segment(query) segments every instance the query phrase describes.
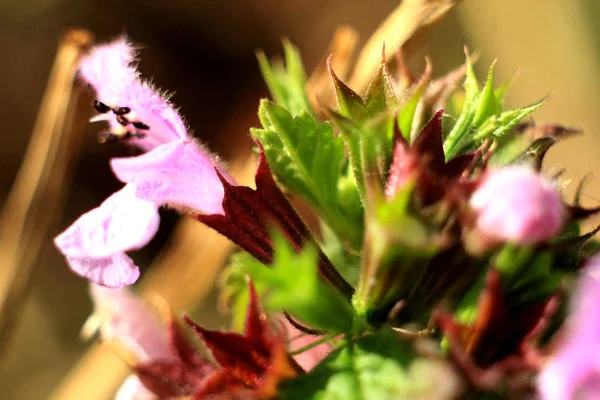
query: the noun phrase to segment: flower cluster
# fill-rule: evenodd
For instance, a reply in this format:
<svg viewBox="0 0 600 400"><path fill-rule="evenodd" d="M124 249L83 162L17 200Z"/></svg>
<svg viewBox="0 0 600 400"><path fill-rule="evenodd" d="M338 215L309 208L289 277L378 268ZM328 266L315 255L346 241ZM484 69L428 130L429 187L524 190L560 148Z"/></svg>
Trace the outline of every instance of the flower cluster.
<svg viewBox="0 0 600 400"><path fill-rule="evenodd" d="M81 63L80 76L96 93L94 121L106 121L109 130L100 134L100 142L124 141L144 152L140 156L111 159L112 171L125 186L56 237L55 243L75 273L90 280L104 339L118 342L133 358L133 373L118 393L118 398L337 398L396 399L424 392L424 398L440 399L475 396L528 397L537 391L544 400L600 395L597 356L588 350L600 340L594 305L598 290L598 255L585 262L594 252L593 232L580 234L580 221L597 211L565 202L558 181L540 172L546 150L567 130L556 125L542 129L518 123L542 104L505 110L502 91L494 87L493 68L481 89L467 54L467 66L432 82L430 65L419 79L400 62L399 80L393 79L383 61L362 95L349 88L328 64L336 100L318 110L309 104L298 50L286 43L287 68L261 60L262 69L276 104L263 99L259 108L261 127L250 130L259 150L254 189L238 185L211 154L189 135L184 121L165 96L140 78L135 66L135 52L125 38L94 48ZM128 288L141 274L127 253L145 246L157 232L162 206L173 207L225 235L241 248L226 270L225 287L232 310L244 310L243 333L207 330L184 316L185 322L202 341L209 354L202 354L187 337L177 318L170 316L167 327ZM280 187L308 203L320 222L321 235L313 236ZM465 79L463 100L457 110L447 101L457 94L456 77ZM569 318L564 311L572 278L580 279ZM292 330L301 333L303 345L291 352Z"/></svg>

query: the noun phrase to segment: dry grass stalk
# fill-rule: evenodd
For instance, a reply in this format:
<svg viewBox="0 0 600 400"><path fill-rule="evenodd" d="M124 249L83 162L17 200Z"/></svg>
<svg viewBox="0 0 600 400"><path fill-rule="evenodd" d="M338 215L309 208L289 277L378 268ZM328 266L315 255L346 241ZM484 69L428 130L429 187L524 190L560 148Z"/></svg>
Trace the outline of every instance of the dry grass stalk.
<svg viewBox="0 0 600 400"><path fill-rule="evenodd" d="M319 63L317 67L310 76L306 87L310 102L314 110L320 110L322 104L327 105L333 105L333 93L331 79L326 63L327 58L331 56L331 63L340 79L345 80L350 70L352 57L354 56L359 37L357 32L348 25L344 25L337 28L326 52L325 56Z"/></svg>
<svg viewBox="0 0 600 400"><path fill-rule="evenodd" d="M92 42L92 35L84 29L68 30L61 38L53 67L26 153L14 183L0 215L0 346L6 346L18 318L35 266L39 264L38 255L61 211L70 168L77 154L80 135L86 119L82 109L84 98L73 85L79 59Z"/></svg>
<svg viewBox="0 0 600 400"><path fill-rule="evenodd" d="M387 62L395 56L395 51L400 48L409 55L420 45L431 30L450 10L458 4L461 0L404 0L398 7L379 27L362 49L349 82L349 86L358 92L365 89L380 64L382 47L384 42L388 50L386 54Z"/></svg>

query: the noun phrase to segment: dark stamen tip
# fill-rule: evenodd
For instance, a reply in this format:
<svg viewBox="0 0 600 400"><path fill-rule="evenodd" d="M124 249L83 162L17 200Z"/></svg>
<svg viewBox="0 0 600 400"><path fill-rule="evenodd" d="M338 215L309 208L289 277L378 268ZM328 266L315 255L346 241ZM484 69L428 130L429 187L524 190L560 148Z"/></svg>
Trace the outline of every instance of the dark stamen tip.
<svg viewBox="0 0 600 400"><path fill-rule="evenodd" d="M131 132L127 131L122 138L123 140L140 139L144 138L146 135L142 133L135 132Z"/></svg>
<svg viewBox="0 0 600 400"><path fill-rule="evenodd" d="M130 121L125 117L121 115L117 115L116 119L118 123L124 126L126 126L130 124Z"/></svg>
<svg viewBox="0 0 600 400"><path fill-rule="evenodd" d="M112 110L114 114L120 116L125 115L131 112L131 109L128 107L116 107L112 109Z"/></svg>
<svg viewBox="0 0 600 400"><path fill-rule="evenodd" d="M110 107L103 103L97 100L94 100L92 104L95 110L99 113L106 113L110 111L111 109Z"/></svg>
<svg viewBox="0 0 600 400"><path fill-rule="evenodd" d="M150 127L142 122L138 121L134 121L133 123L132 121L133 126L137 129L142 130L149 130L150 128Z"/></svg>
<svg viewBox="0 0 600 400"><path fill-rule="evenodd" d="M101 143L107 143L116 141L119 137L119 135L113 133L107 132L105 133L103 133L99 134L98 141Z"/></svg>

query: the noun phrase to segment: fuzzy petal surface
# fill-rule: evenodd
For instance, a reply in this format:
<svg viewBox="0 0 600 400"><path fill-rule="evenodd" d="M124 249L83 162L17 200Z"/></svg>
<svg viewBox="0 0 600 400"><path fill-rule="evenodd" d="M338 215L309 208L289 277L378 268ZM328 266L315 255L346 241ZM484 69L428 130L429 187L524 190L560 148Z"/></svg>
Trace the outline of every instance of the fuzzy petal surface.
<svg viewBox="0 0 600 400"><path fill-rule="evenodd" d="M209 153L193 142L181 140L175 140L138 157L116 158L111 160L111 166L116 176L122 181L135 183L136 189L136 196L141 199L160 204L166 204L191 208L202 214L224 214L222 205L224 194L223 185L215 171L215 166Z"/></svg>
<svg viewBox="0 0 600 400"><path fill-rule="evenodd" d="M558 192L552 183L530 168L523 166L509 166L491 172L486 176L481 184L471 197L470 204L476 215L476 222L478 230L488 236L503 241L509 241L524 244L536 244L549 239L559 232L566 218L566 210Z"/></svg>
<svg viewBox="0 0 600 400"><path fill-rule="evenodd" d="M118 252L110 256L102 258L77 257L67 256L67 262L71 270L78 275L87 279L97 284L110 288L119 288L123 286L132 284L137 281L140 275L139 269L134 263L132 259L122 252Z"/></svg>
<svg viewBox="0 0 600 400"><path fill-rule="evenodd" d="M77 274L99 285L115 288L134 283L140 275L139 269L125 253L127 251L136 250L146 245L153 237L158 229L160 218L158 212L158 206L151 202L137 198L135 185L129 184L108 198L98 207L83 215L68 228L54 239L55 245L66 258L70 268Z"/></svg>
<svg viewBox="0 0 600 400"><path fill-rule="evenodd" d="M62 233L55 238L55 244L65 256L79 258L93 258L98 259L110 257L120 252L135 250L142 248L152 239L158 228L160 220L157 205L150 201L139 199L136 195L136 185L126 185L124 188L110 196L98 207L84 214Z"/></svg>
<svg viewBox="0 0 600 400"><path fill-rule="evenodd" d="M106 120L109 124L111 132L121 135L127 132L133 135L131 142L145 150L149 150L155 147L173 140L188 138L186 126L178 112L171 104L167 95L148 83L140 79L137 69L134 64L136 52L124 37L109 43L95 47L81 62L79 72L84 81L90 84L96 92L98 101L112 108L130 108L129 112L121 116L131 123L125 124L117 121L117 115L110 111L98 116L93 120ZM145 124L149 129L137 129L132 122L139 122Z"/></svg>
<svg viewBox="0 0 600 400"><path fill-rule="evenodd" d="M101 319L100 331L103 339L116 341L123 345L126 349L134 354L138 362L144 362L150 360L171 360L176 358L169 346L167 331L151 307L128 288L111 289L90 283L90 294L94 304L95 312Z"/></svg>

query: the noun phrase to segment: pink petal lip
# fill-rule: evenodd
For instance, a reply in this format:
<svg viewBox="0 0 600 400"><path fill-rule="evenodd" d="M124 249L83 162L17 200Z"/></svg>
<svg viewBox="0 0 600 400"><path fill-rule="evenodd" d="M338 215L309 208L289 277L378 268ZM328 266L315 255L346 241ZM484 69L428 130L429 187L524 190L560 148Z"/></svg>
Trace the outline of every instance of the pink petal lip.
<svg viewBox="0 0 600 400"><path fill-rule="evenodd" d="M79 258L104 258L109 257L116 253L140 249L150 241L157 231L160 220L156 203L137 198L135 185L131 183L109 197L98 207L84 214L60 235L55 238L55 243L64 255Z"/></svg>
<svg viewBox="0 0 600 400"><path fill-rule="evenodd" d="M54 240L55 244L67 259L69 266L75 273L100 285L116 288L134 283L138 278L140 273L138 268L124 252L138 249L146 245L150 241L157 231L159 224L158 206L151 202L137 198L135 185L129 184L108 198L98 207L83 215Z"/></svg>
<svg viewBox="0 0 600 400"><path fill-rule="evenodd" d="M215 165L210 154L195 143L182 140L177 140L169 143L162 145L147 153L137 157L117 158L111 160L111 166L117 178L124 182L134 182L136 187L136 196L141 199L159 204L166 204L191 208L198 213L207 214L224 214L222 204L224 196L223 186L215 170Z"/></svg>
<svg viewBox="0 0 600 400"><path fill-rule="evenodd" d="M71 270L78 275L87 279L97 284L110 288L118 288L135 283L140 275L139 269L126 254L120 252L104 258L90 258L82 257L82 258L67 256L66 259Z"/></svg>

